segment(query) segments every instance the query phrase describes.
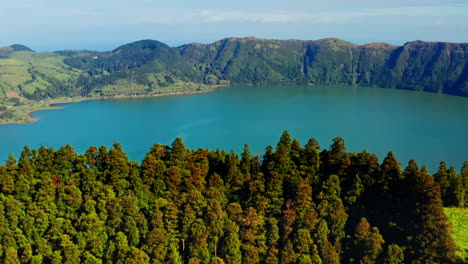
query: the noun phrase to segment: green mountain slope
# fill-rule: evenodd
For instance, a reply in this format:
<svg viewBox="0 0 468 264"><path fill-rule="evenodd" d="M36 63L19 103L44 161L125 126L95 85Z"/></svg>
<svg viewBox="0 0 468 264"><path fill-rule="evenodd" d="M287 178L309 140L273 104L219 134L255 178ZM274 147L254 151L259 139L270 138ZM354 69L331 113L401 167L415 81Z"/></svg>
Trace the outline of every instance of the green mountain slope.
<svg viewBox="0 0 468 264"><path fill-rule="evenodd" d="M64 62L71 66L87 72L80 80L78 86L83 88L82 96L94 92L99 92L106 95L117 94L140 94L164 91L166 87L179 85L194 86L193 82L200 81L200 76L197 71L187 64L178 51L160 42L151 40L143 40L122 46L110 52L99 53L93 52L82 52L65 59Z"/></svg>
<svg viewBox="0 0 468 264"><path fill-rule="evenodd" d="M468 44L438 43L429 43L418 41L408 43L401 47L397 47L382 43L375 43L360 46L337 39L327 39L315 41L277 40L264 40L252 38L237 39L232 38L222 40L209 45L189 44L178 48L183 56L206 74L212 74L218 79L225 79L237 84L275 84L279 83L314 84L337 84L374 86L444 93L464 96L468 95Z"/></svg>
<svg viewBox="0 0 468 264"><path fill-rule="evenodd" d="M228 80L236 84L267 84L290 83L306 83L302 70L304 42L298 41L289 41L267 40L252 38L239 39L231 38L218 41L210 45L190 44L178 48L184 58L191 62L206 76L222 80Z"/></svg>
<svg viewBox="0 0 468 264"><path fill-rule="evenodd" d="M333 38L314 41L284 40L268 40L249 37L247 38L228 38L206 45L194 43L174 48L155 40L144 40L124 45L110 52L76 51L60 51L53 53L36 53L29 48L18 44L0 49L0 97L19 97L32 100L40 100L62 96L96 96L137 95L201 89L205 89L210 85L243 84L334 84L372 86L414 90L468 96L468 43L430 43L419 41L410 42L400 47L379 43L357 45Z"/></svg>

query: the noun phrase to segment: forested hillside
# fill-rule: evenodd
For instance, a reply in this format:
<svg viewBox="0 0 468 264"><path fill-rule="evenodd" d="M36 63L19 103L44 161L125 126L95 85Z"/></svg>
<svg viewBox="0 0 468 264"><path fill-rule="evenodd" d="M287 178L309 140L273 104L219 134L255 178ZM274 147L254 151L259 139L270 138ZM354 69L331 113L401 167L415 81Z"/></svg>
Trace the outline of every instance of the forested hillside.
<svg viewBox="0 0 468 264"><path fill-rule="evenodd" d="M269 40L250 38L228 38L207 45L194 43L174 48L155 40L143 40L121 46L110 52L78 51L60 51L53 53L36 53L23 45L14 45L0 49L0 96L11 98L16 97L34 100L41 100L63 96L104 96L157 94L175 91L187 91L206 90L212 85L247 84L286 84L323 85L330 84L371 86L433 92L464 96L468 96L468 43L431 43L419 41L409 42L400 47L379 43L357 45L333 38L314 41L284 40Z"/></svg>
<svg viewBox="0 0 468 264"><path fill-rule="evenodd" d="M403 170L391 151L380 164L375 155L367 152L353 153L347 152L342 138L335 138L330 148L322 150L316 140L312 138L303 147L285 131L276 147L267 147L263 157L251 155L247 145L240 156L220 150L188 150L178 137L171 146L155 144L140 164L129 160L118 142L111 149L90 147L85 154L78 154L68 145L57 150L43 147L38 150L25 148L18 160L11 156L0 169L0 262L7 263L276 263L458 263L455 245L450 234L450 226L442 205L464 207L468 186L468 161L459 173L443 163L436 175L430 176L424 166L420 168L413 160Z"/></svg>
<svg viewBox="0 0 468 264"><path fill-rule="evenodd" d="M252 38L246 38L240 39L232 38L222 40L209 45L191 44L179 47L181 54L198 68L220 80L228 80L236 84L336 84L384 87L461 95L468 96L468 44L436 43L428 43L420 41L409 42L403 46L399 47L381 43L374 43L360 46L337 39L325 39L316 41L278 40L267 40Z"/></svg>

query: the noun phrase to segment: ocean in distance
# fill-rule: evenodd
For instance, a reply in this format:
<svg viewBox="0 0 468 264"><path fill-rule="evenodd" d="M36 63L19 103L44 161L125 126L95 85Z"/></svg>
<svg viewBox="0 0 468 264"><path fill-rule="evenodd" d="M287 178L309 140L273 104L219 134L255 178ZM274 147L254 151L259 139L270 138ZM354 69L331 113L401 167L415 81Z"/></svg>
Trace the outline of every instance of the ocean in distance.
<svg viewBox="0 0 468 264"><path fill-rule="evenodd" d="M88 147L104 145L110 147L114 141L120 142L131 160L141 161L154 143L171 144L176 137L182 137L187 147L232 150L240 154L245 144L249 144L252 154L263 155L266 145L276 146L283 131L287 130L304 145L310 137L315 137L323 148L329 148L333 138L339 136L344 138L348 151L359 152L364 149L377 155L380 163L389 151L393 152L404 168L410 159L415 159L419 166L427 165L432 174L436 171L441 160L455 166L458 172L464 161L468 159L468 98L437 94L392 89L340 86L239 86L235 87L224 87L210 93L176 96L98 100L63 105L65 109L41 111L32 114L40 121L29 124L14 124L0 126L0 160L6 160L10 152L18 158L24 145L37 149L42 145L56 149L67 144L72 145L78 153L84 153Z"/></svg>

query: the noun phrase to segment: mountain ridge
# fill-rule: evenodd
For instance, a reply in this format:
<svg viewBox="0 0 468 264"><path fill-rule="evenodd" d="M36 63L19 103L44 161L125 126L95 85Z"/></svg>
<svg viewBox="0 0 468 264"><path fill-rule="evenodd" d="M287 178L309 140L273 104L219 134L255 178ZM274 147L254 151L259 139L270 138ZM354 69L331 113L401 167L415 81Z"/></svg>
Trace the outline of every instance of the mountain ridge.
<svg viewBox="0 0 468 264"><path fill-rule="evenodd" d="M369 86L413 90L464 96L468 96L468 43L410 41L401 46L396 46L380 42L359 45L336 38L328 38L316 40L290 40L264 39L253 37L237 38L232 37L221 39L209 44L192 43L173 47L159 41L147 39L125 44L106 52L68 50L51 53L37 53L22 45L0 48L1 58L9 58L26 50L31 52L30 56L46 60L52 57L63 69L59 71L70 76L65 84L53 74L41 73L41 78L47 80L43 82L41 88L34 88L34 71L28 68L27 74L32 76L23 76L24 82L0 84L5 92L10 90L23 97L34 100L52 98L56 95L66 96L100 94L105 90L105 95L133 93L143 94L156 92L175 83L198 85L250 85L267 84L334 85ZM30 86L26 90L20 88L26 85ZM128 86L137 87L126 91ZM27 55L21 54L21 60Z"/></svg>

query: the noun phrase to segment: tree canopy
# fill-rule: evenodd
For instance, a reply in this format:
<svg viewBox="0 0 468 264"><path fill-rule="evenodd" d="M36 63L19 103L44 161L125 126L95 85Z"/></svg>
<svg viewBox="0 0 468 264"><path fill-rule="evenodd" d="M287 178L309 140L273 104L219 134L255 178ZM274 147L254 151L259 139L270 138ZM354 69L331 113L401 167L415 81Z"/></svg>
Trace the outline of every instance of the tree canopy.
<svg viewBox="0 0 468 264"><path fill-rule="evenodd" d="M128 159L121 145L116 142L111 149L90 147L86 153L78 155L69 144L57 150L43 147L36 151L26 147L17 161L12 155L0 169L0 262L9 263L250 263L457 263L456 249L450 234L450 226L442 205L465 206L466 180L466 166L459 172L444 163L433 177L411 160L403 171L391 152L380 165L376 156L365 151L358 153L347 152L343 138L335 138L330 148L321 151L317 141L313 138L303 147L285 131L276 148L268 147L262 160L257 156L252 156L247 145L241 155L220 150L212 151L204 149L191 150L185 147L181 138L177 138L171 146L155 144L140 164Z"/></svg>

